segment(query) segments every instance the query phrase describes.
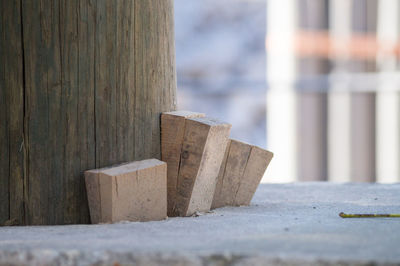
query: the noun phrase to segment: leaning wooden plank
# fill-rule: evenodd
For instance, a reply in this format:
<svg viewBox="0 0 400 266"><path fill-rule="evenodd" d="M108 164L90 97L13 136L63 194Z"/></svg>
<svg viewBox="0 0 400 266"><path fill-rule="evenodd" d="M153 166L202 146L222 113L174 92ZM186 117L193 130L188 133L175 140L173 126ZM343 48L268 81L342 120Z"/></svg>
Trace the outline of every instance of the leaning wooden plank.
<svg viewBox="0 0 400 266"><path fill-rule="evenodd" d="M210 210L220 167L228 141L231 125L223 122L208 118L195 118L191 119L187 119L185 123L185 130L183 146L182 147L181 160L178 179L177 194L177 200L174 209L175 215L184 216L189 216L198 211L206 211Z"/></svg>
<svg viewBox="0 0 400 266"><path fill-rule="evenodd" d="M173 207L175 203L177 182L180 160L185 128L185 119L189 118L204 117L206 114L187 111L175 111L171 112L166 112L161 114L161 160L167 163L167 188L168 216L173 216Z"/></svg>
<svg viewBox="0 0 400 266"><path fill-rule="evenodd" d="M253 146L251 150L250 155L236 194L235 201L235 205L239 206L244 205L249 205L254 194L274 154L271 152L255 146Z"/></svg>
<svg viewBox="0 0 400 266"><path fill-rule="evenodd" d="M235 197L238 190L241 181L252 149L252 145L247 144L236 140L231 140L230 145L226 152L227 154L226 162L221 164L220 174L218 178L218 183L220 184L217 188L215 192L213 201L212 208L217 208L225 206L231 206L235 205Z"/></svg>
<svg viewBox="0 0 400 266"><path fill-rule="evenodd" d="M221 164L218 176L212 204L211 209L213 209L218 208L223 206L222 197L220 197L220 192L221 194L223 183L223 179L225 172L225 168L227 160L229 154L230 144L231 146L231 141L229 138L228 142L223 159L222 163Z"/></svg>
<svg viewBox="0 0 400 266"><path fill-rule="evenodd" d="M120 165L113 167L87 171L85 173L85 177L88 196L91 219L92 223L106 223L122 221L149 221L166 219L167 213L167 197L166 184L167 164L156 159L149 159Z"/></svg>

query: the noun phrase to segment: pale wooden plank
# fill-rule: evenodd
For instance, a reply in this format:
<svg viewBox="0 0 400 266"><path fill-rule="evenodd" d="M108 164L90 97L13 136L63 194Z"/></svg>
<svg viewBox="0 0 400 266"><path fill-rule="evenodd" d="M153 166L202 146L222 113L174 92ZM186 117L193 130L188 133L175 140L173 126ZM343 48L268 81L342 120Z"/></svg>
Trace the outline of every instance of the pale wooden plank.
<svg viewBox="0 0 400 266"><path fill-rule="evenodd" d="M247 144L236 140L231 140L230 143L229 150L225 165L221 164L221 169L224 169L224 173L222 177L222 185L220 190L214 194L213 204L213 208L216 208L224 206L233 206L235 203L235 198L241 182L252 149L252 145Z"/></svg>
<svg viewBox="0 0 400 266"><path fill-rule="evenodd" d="M100 188L100 182L99 173L94 171L86 171L85 174L85 180L87 195L87 200L89 205L90 211L90 219L91 223L99 223L102 219L101 203Z"/></svg>
<svg viewBox="0 0 400 266"><path fill-rule="evenodd" d="M245 170L235 197L235 205L249 205L254 194L269 164L273 157L273 153L255 146L253 146L251 150Z"/></svg>
<svg viewBox="0 0 400 266"><path fill-rule="evenodd" d="M122 221L146 221L161 220L167 218L167 167L166 163L155 159L148 159L150 160L138 161L107 168L85 171L85 178L87 187L91 218L91 223L110 223Z"/></svg>
<svg viewBox="0 0 400 266"><path fill-rule="evenodd" d="M204 117L205 114L186 111L176 111L172 112L164 112L161 116L161 160L168 164L167 171L168 203L168 216L173 216L173 207L175 204L176 190L180 160L185 128L185 119L189 118Z"/></svg>
<svg viewBox="0 0 400 266"><path fill-rule="evenodd" d="M224 176L225 172L225 168L227 160L229 153L230 146L231 142L231 139L229 139L228 142L223 159L223 160L220 167L219 173L217 178L217 182L215 190L212 204L211 209L213 209L218 208L223 206L222 198L220 196L222 189Z"/></svg>
<svg viewBox="0 0 400 266"><path fill-rule="evenodd" d="M198 211L206 211L210 210L220 167L228 141L231 125L208 118L194 118L186 120L184 139L181 156L181 162L179 171L177 191L177 204L174 210L178 216L188 216L193 214Z"/></svg>
<svg viewBox="0 0 400 266"><path fill-rule="evenodd" d="M162 220L167 217L167 164L154 159L150 160L142 161L146 166L137 170L114 176L113 181L113 187L112 191L113 195L113 222L125 220L132 221L151 221Z"/></svg>

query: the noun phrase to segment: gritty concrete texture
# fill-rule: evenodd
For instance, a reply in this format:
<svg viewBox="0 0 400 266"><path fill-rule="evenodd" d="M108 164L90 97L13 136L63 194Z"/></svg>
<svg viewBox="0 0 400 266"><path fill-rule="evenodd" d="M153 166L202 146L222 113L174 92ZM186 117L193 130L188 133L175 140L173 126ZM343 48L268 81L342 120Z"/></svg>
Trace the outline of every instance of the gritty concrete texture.
<svg viewBox="0 0 400 266"><path fill-rule="evenodd" d="M143 265L335 265L400 265L400 218L343 219L338 216L339 212L400 213L400 185L307 183L281 185L260 185L250 207L226 207L197 217L181 218L172 218L163 221L142 223L136 222L102 225L43 226L31 227L0 227L0 265L122 265L126 264Z"/></svg>

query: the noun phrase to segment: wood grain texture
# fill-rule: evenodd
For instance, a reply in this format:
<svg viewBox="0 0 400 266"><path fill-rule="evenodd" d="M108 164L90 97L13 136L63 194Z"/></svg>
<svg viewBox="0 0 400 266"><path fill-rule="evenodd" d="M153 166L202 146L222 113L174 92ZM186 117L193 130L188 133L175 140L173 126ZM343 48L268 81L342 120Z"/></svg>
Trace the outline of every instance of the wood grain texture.
<svg viewBox="0 0 400 266"><path fill-rule="evenodd" d="M89 222L89 217L83 171L117 163L153 157L160 158L160 135L159 124L161 112L174 110L176 106L176 88L173 19L173 0L136 1L132 0L113 1L109 0L62 0L58 1L42 0L38 1L1 1L0 56L0 224L9 219L16 219L21 224L64 224Z"/></svg>
<svg viewBox="0 0 400 266"><path fill-rule="evenodd" d="M162 1L160 0L154 0L148 1L136 0L134 17L135 21L135 70L135 88L137 88L135 96L135 159L154 158L160 159L160 116L155 114L168 111L175 110L176 104L176 85L175 54L173 10L173 0Z"/></svg>
<svg viewBox="0 0 400 266"><path fill-rule="evenodd" d="M173 210L175 203L177 183L180 161L185 129L185 121L187 118L204 117L205 114L186 111L176 111L172 112L164 112L161 116L161 160L167 163L167 177L168 199L168 216L173 216L174 212Z"/></svg>
<svg viewBox="0 0 400 266"><path fill-rule="evenodd" d="M106 223L124 221L152 221L165 219L167 216L167 167L166 163L155 159L150 159L123 164L106 168L85 171L85 177L90 208L91 223Z"/></svg>
<svg viewBox="0 0 400 266"><path fill-rule="evenodd" d="M185 124L185 131L182 149L177 188L177 193L176 204L174 210L176 215L183 216L189 216L198 211L206 211L210 210L219 172L220 166L223 159L227 143L228 143L231 125L205 117L206 118L198 118L186 119Z"/></svg>
<svg viewBox="0 0 400 266"><path fill-rule="evenodd" d="M253 146L250 153L247 164L240 182L240 184L236 193L234 205L240 206L243 205L249 205L266 170L269 164L273 157L273 153L271 152L255 146Z"/></svg>
<svg viewBox="0 0 400 266"><path fill-rule="evenodd" d="M231 139L229 139L226 148L224 156L222 161L217 179L216 187L215 190L213 200L211 207L211 209L219 208L220 207L224 206L222 201L222 197L220 195L222 190L223 182L225 171L226 164L228 157L231 143Z"/></svg>
<svg viewBox="0 0 400 266"><path fill-rule="evenodd" d="M235 140L230 140L225 152L225 157L220 167L217 184L213 198L212 209L227 206L232 206L249 205L252 198L273 156L272 152L263 149L256 146L245 143Z"/></svg>
<svg viewBox="0 0 400 266"><path fill-rule="evenodd" d="M100 193L100 179L99 175L101 175L96 171L85 171L85 182L87 194L89 208L90 218L91 223L98 224L102 219L101 196Z"/></svg>
<svg viewBox="0 0 400 266"><path fill-rule="evenodd" d="M0 6L0 113L0 225L9 220L14 224L22 224L24 219L23 206L23 169L24 161L23 138L23 54L22 46L21 9L19 1L1 1Z"/></svg>
<svg viewBox="0 0 400 266"><path fill-rule="evenodd" d="M6 62L8 55L6 52L7 47L7 43L5 41L5 30L7 24L7 20L5 17L5 1L0 2L0 19L1 23L0 28L0 36L1 40L0 45L0 55L2 60L0 62L0 155L1 153L0 162L0 224L4 224L10 217L9 212L9 141L8 122L9 124L8 110L8 106L6 86L6 76L5 74Z"/></svg>
<svg viewBox="0 0 400 266"><path fill-rule="evenodd" d="M151 159L138 162L138 163L147 165L140 169L136 170L114 176L112 188L113 214L113 222L120 221L153 221L162 220L167 217L167 164L155 159Z"/></svg>
<svg viewBox="0 0 400 266"><path fill-rule="evenodd" d="M232 206L235 204L235 200L236 194L239 188L240 182L242 181L244 172L246 168L252 147L251 145L235 140L231 140L229 148L226 153L228 153L225 164L221 164L220 173L218 183L221 183L214 195L213 203L212 207L216 208L224 206ZM223 170L223 175L221 172Z"/></svg>

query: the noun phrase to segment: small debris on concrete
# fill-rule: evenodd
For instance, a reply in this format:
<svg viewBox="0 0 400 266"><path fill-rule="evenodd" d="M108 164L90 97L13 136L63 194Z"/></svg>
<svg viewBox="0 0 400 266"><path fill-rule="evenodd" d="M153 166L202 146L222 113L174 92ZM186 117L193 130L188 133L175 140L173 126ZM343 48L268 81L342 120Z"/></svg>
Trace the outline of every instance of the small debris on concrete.
<svg viewBox="0 0 400 266"><path fill-rule="evenodd" d="M197 217L202 216L205 214L201 212L196 212L189 217Z"/></svg>

